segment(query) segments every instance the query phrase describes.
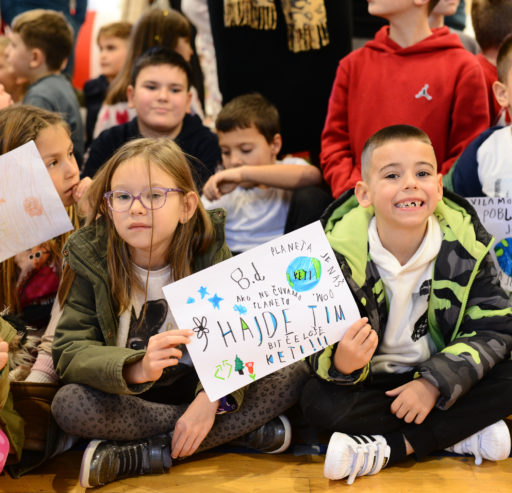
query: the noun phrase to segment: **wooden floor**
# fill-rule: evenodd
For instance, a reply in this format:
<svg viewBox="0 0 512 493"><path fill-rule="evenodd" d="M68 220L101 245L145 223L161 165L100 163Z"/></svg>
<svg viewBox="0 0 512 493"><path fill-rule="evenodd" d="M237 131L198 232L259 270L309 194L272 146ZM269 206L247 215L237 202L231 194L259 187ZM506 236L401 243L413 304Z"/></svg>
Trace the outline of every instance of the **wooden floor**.
<svg viewBox="0 0 512 493"><path fill-rule="evenodd" d="M433 457L421 462L409 461L401 465L385 469L375 476L358 478L352 486L346 485L345 481L329 481L323 477L323 455L307 455L297 456L286 454L275 456L260 454L205 454L171 467L169 474L125 479L91 491L115 493L125 492L160 493L261 493L347 491L362 493L403 493L407 492L422 493L488 493L510 493L512 489L512 459L495 463L486 461L479 467L475 466L472 458L458 457ZM52 460L39 470L16 480L4 475L0 477L0 492L12 493L83 492L78 480L81 452L70 451Z"/></svg>

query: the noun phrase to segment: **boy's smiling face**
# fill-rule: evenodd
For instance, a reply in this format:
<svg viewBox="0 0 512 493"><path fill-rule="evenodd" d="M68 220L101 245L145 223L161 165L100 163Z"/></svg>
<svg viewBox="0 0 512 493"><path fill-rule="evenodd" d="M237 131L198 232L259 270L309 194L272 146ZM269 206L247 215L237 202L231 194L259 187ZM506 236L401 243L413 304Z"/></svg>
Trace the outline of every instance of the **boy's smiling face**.
<svg viewBox="0 0 512 493"><path fill-rule="evenodd" d="M129 86L127 90L128 104L136 109L138 120L139 130L144 137L155 137L164 136L174 138L180 133L185 115L190 110L191 95L188 85L187 74L179 67L166 64L150 65L140 70L134 86Z"/></svg>
<svg viewBox="0 0 512 493"><path fill-rule="evenodd" d="M369 158L368 168L364 181L357 182L356 189L356 195L362 207L374 206L378 230L382 240L382 236L402 232L408 235L416 234L423 236L429 216L431 216L442 197L442 188L441 175L437 173L437 166L433 146L413 138L405 140L392 140L374 149Z"/></svg>

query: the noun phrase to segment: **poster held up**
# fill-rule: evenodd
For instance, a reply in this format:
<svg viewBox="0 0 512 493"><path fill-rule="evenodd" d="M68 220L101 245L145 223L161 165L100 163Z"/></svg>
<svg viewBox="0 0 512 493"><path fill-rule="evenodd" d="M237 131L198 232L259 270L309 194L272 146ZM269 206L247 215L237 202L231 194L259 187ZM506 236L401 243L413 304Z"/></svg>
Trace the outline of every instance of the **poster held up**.
<svg viewBox="0 0 512 493"><path fill-rule="evenodd" d="M490 251L496 265L501 286L507 293L512 293L512 197L477 197L467 199L475 209L483 225L487 230L495 239Z"/></svg>
<svg viewBox="0 0 512 493"><path fill-rule="evenodd" d="M182 329L193 329L195 335L187 348L206 393L212 401L339 341L350 325L360 318L357 306L320 224L316 222L167 286L162 289L178 326Z"/></svg>
<svg viewBox="0 0 512 493"><path fill-rule="evenodd" d="M0 262L73 229L73 226L33 141L31 141L21 146L0 156Z"/></svg>

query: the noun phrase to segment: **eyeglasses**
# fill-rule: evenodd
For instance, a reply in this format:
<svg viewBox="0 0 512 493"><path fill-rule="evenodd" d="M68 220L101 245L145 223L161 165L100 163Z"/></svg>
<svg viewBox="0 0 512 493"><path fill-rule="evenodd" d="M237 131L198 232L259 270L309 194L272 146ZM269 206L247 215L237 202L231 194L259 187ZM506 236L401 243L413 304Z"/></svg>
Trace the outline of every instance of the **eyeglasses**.
<svg viewBox="0 0 512 493"><path fill-rule="evenodd" d="M131 209L133 202L137 199L146 210L153 210L161 208L165 205L166 201L167 193L174 192L183 193L183 189L175 188L151 187L142 191L140 194L136 195L126 191L118 190L110 191L105 193L104 197L110 209L116 212L126 212Z"/></svg>

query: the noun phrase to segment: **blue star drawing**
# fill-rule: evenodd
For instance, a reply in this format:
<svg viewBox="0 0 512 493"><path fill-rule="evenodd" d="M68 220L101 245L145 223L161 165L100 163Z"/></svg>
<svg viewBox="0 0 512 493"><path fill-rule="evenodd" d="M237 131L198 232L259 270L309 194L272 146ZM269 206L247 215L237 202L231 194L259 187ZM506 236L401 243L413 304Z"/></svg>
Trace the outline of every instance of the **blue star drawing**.
<svg viewBox="0 0 512 493"><path fill-rule="evenodd" d="M209 294L206 287L201 286L199 290L197 291L200 293L201 297L201 299L204 299L205 296Z"/></svg>
<svg viewBox="0 0 512 493"><path fill-rule="evenodd" d="M195 299L191 297L188 298L186 303L189 304L191 304L195 302Z"/></svg>
<svg viewBox="0 0 512 493"><path fill-rule="evenodd" d="M240 304L238 304L233 306L234 311L238 312L241 315L247 313L247 308L244 306Z"/></svg>
<svg viewBox="0 0 512 493"><path fill-rule="evenodd" d="M216 294L214 296L208 299L212 304L213 308L220 309L219 304L223 299Z"/></svg>

